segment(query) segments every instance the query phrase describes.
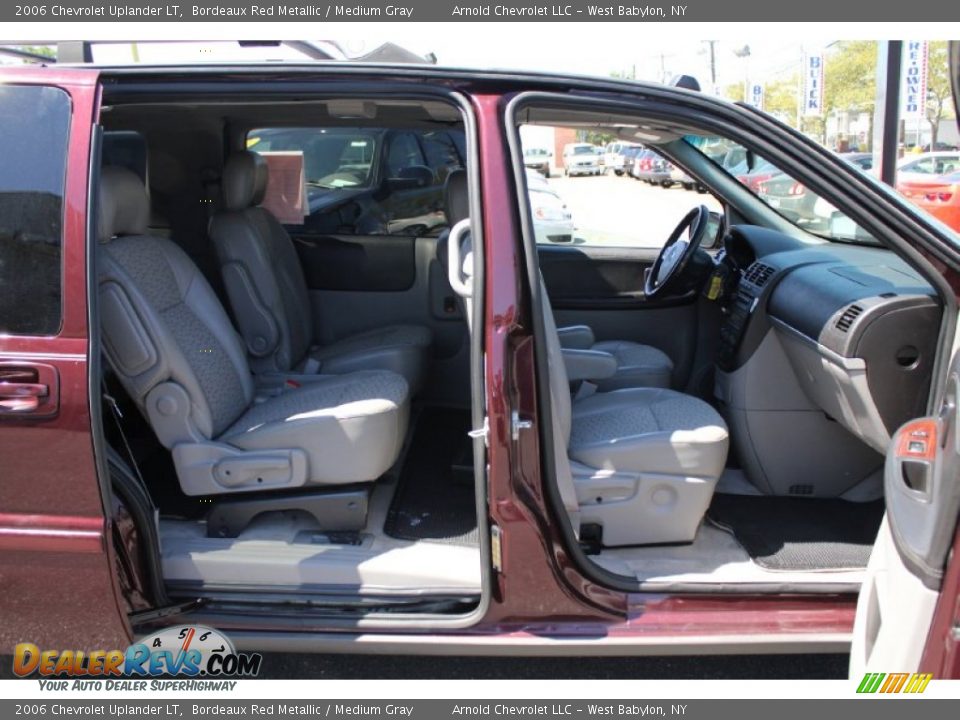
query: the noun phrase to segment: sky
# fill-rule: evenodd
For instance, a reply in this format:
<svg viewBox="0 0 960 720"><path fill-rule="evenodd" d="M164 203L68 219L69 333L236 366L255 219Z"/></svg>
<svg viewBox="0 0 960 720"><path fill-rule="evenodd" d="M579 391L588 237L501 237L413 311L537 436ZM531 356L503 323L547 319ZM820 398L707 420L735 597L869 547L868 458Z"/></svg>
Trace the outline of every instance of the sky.
<svg viewBox="0 0 960 720"><path fill-rule="evenodd" d="M636 42L621 41L625 34L622 25L596 23L589 25L586 32L580 27L557 24L527 24L519 40L494 41L500 35L481 32L465 23L460 25L446 24L451 32L441 32L410 25L396 25L372 32L368 27L339 25L336 33L326 35L336 39L349 55L360 55L374 49L384 42L391 41L421 55L433 53L441 65L473 68L534 70L603 76L616 73L645 80L664 81L679 73L694 75L705 89L710 85L709 45L707 41L648 38L638 37ZM772 38L766 36L714 41L715 63L718 87L744 81L748 74L752 81L763 82L790 75L799 70L802 48L800 44ZM132 52L129 44L99 49L94 55L97 61L130 61ZM174 43L163 51L166 57L182 52L185 60L200 60L199 50ZM217 45L217 59L231 60L251 57L225 45ZM141 60L163 59L159 49L145 44L136 48ZM256 49L272 58L283 56L283 50ZM736 56L747 45L751 56L746 59Z"/></svg>

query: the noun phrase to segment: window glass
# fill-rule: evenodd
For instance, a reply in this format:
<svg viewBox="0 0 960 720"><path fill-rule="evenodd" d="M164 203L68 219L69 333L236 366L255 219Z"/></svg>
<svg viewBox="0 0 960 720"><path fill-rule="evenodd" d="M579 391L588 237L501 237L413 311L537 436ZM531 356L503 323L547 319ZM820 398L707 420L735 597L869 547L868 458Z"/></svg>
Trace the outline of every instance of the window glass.
<svg viewBox="0 0 960 720"><path fill-rule="evenodd" d="M392 235L438 235L447 225L444 209L444 184L450 172L463 166L463 131L403 130L384 128L300 128L258 128L248 133L247 145L250 150L263 153L303 153L306 208L302 223L291 229L301 234Z"/></svg>
<svg viewBox="0 0 960 720"><path fill-rule="evenodd" d="M723 138L689 135L683 140L704 155L707 159L735 178L768 206L795 225L814 235L834 241L870 244L878 244L874 238L845 214L789 174L758 154L732 141Z"/></svg>
<svg viewBox="0 0 960 720"><path fill-rule="evenodd" d="M390 143L387 165L389 177L401 177L407 169L425 165L425 161L419 145L413 133L403 132L393 136Z"/></svg>
<svg viewBox="0 0 960 720"><path fill-rule="evenodd" d="M680 221L695 205L706 204L711 210L722 211L721 204L683 173L654 152L637 144L618 140L615 132L599 128L589 133L577 128L528 125L521 127L524 163L527 167L527 194L535 238L541 244L646 249L654 250L662 246ZM542 176L541 164L531 160L536 149L559 147L564 149Z"/></svg>
<svg viewBox="0 0 960 720"><path fill-rule="evenodd" d="M66 93L56 88L6 85L0 87L0 246L0 333L27 335L55 335L61 323L61 261L64 179L70 117L70 100Z"/></svg>
<svg viewBox="0 0 960 720"><path fill-rule="evenodd" d="M434 173L438 182L443 183L450 172L464 165L463 161L453 141L447 132L427 132L422 137L424 150L428 165Z"/></svg>

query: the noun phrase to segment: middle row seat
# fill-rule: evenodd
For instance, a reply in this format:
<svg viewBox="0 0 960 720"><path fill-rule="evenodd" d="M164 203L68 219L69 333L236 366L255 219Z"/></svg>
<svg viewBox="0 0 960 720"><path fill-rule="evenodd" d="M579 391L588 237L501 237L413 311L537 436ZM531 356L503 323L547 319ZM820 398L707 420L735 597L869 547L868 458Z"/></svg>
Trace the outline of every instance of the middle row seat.
<svg viewBox="0 0 960 720"><path fill-rule="evenodd" d="M171 450L181 490L189 496L207 496L294 489L303 491L376 481L398 460L410 414L407 382L396 373L376 369L337 376L318 376L275 397L256 402L254 383L241 342L209 284L185 252L169 239L151 235L146 228L149 205L145 189L137 175L123 168L104 167L101 172L99 222L99 304L104 352L122 387L147 419L161 444ZM285 500L299 509L303 494ZM356 528L362 526L364 513L356 512Z"/></svg>
<svg viewBox="0 0 960 720"><path fill-rule="evenodd" d="M264 157L250 151L234 153L226 162L222 179L224 210L213 216L210 226L210 235L216 249L233 316L243 338L252 368L258 374L340 374L363 370L389 370L404 377L413 395L421 388L429 360L432 334L428 327L409 324L383 326L349 336L326 345L313 345L314 323L311 301L297 251L289 234L273 215L260 205L265 196L268 182L268 168Z"/></svg>

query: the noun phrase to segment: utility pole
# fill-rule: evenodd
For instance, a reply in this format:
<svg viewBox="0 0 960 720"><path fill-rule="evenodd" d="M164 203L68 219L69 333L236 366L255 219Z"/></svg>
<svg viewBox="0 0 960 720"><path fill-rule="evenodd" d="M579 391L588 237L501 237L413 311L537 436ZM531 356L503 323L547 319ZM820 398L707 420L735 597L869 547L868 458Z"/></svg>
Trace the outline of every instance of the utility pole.
<svg viewBox="0 0 960 720"><path fill-rule="evenodd" d="M715 46L717 41L713 40L706 41L709 46L710 69L711 75L711 84L715 92L716 90L717 81L716 78L716 69Z"/></svg>

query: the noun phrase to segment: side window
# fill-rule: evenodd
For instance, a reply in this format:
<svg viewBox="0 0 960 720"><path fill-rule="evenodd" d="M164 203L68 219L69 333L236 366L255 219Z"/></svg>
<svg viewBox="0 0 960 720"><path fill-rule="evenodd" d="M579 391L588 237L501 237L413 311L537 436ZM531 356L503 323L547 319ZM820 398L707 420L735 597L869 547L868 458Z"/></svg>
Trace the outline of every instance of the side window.
<svg viewBox="0 0 960 720"><path fill-rule="evenodd" d="M279 204L271 204L271 192L295 205L290 213L274 213L296 235L438 235L447 225L443 202L443 188L447 175L462 164L463 152L458 148L455 131L416 131L381 128L303 127L297 128L264 128L252 130L247 135L247 149L263 154L271 168L264 206L273 211ZM291 173L302 163L303 194L295 193L296 176Z"/></svg>
<svg viewBox="0 0 960 720"><path fill-rule="evenodd" d="M0 85L0 194L0 333L43 336L57 334L61 323L62 270L61 265L63 200L66 157L71 109L68 95L57 88L28 86Z"/></svg>
<svg viewBox="0 0 960 720"><path fill-rule="evenodd" d="M537 244L617 248L653 252L663 246L681 219L696 205L706 204L711 210L720 212L723 206L678 167L673 166L664 156L638 145L627 145L618 139L616 130L585 133L579 128L531 125L522 127L520 137L525 150L527 197L534 234ZM542 174L526 156L526 152L536 147L563 147L558 169ZM611 156L605 157L602 150L610 150Z"/></svg>
<svg viewBox="0 0 960 720"><path fill-rule="evenodd" d="M426 166L426 162L415 137L413 133L403 132L393 136L390 142L387 161L387 173L389 177L402 177L409 168Z"/></svg>
<svg viewBox="0 0 960 720"><path fill-rule="evenodd" d="M437 183L443 184L450 172L463 166L463 161L451 137L445 132L428 132L422 135L423 146L428 165L434 173Z"/></svg>

